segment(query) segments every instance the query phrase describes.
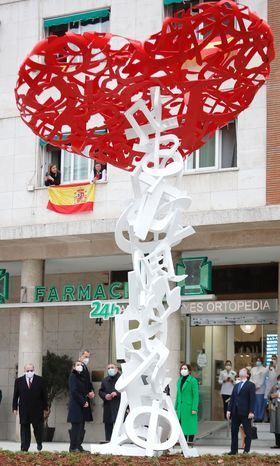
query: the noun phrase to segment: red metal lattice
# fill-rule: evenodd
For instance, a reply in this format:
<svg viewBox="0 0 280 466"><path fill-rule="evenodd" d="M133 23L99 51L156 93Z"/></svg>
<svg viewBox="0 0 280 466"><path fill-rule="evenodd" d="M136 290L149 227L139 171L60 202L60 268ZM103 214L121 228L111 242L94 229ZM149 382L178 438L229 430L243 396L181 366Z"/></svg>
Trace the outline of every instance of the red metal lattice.
<svg viewBox="0 0 280 466"><path fill-rule="evenodd" d="M268 77L270 61L274 58L273 36L269 26L246 7L229 0L222 0L217 3L209 3L198 5L196 14L181 12L174 18L165 18L161 32L153 35L143 43L106 33L87 32L82 35L68 33L62 37L51 36L39 42L33 49L20 68L16 91L16 101L23 121L42 139L67 150L130 170L143 155L132 150L135 140L126 141L125 130L129 127L124 113L140 96L150 106L150 87L160 85L163 104L162 118L178 117L179 127L171 132L179 137L181 142L181 155L185 156L203 145L208 137L217 129L232 120L251 103L256 93ZM139 123L146 124L145 117L139 113ZM107 129L107 134L97 135L96 130Z"/></svg>

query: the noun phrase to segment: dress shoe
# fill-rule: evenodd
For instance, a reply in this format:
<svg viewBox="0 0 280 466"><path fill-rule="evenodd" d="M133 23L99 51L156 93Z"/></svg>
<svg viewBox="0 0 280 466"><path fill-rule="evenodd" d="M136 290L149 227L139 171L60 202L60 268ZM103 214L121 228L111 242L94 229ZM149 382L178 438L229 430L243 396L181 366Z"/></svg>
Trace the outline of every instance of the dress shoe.
<svg viewBox="0 0 280 466"><path fill-rule="evenodd" d="M236 455L237 453L230 451L231 452L226 453L226 455Z"/></svg>
<svg viewBox="0 0 280 466"><path fill-rule="evenodd" d="M79 449L73 449L69 448L69 452L72 453L80 453Z"/></svg>
<svg viewBox="0 0 280 466"><path fill-rule="evenodd" d="M38 443L37 446L37 450L40 451L42 450L42 443Z"/></svg>
<svg viewBox="0 0 280 466"><path fill-rule="evenodd" d="M272 449L280 449L280 445L275 445L273 446L269 447Z"/></svg>
<svg viewBox="0 0 280 466"><path fill-rule="evenodd" d="M246 454L248 455L250 453L247 451L243 451L243 454L247 455Z"/></svg>
<svg viewBox="0 0 280 466"><path fill-rule="evenodd" d="M78 449L80 453L89 453L87 454L92 453L90 451L86 450L82 447L79 447Z"/></svg>

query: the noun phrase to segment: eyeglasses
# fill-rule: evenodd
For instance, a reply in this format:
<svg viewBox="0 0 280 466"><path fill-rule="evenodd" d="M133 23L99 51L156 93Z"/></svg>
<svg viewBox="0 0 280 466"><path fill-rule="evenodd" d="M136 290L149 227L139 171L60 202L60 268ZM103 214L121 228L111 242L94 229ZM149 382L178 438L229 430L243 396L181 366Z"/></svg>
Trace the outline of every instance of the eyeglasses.
<svg viewBox="0 0 280 466"><path fill-rule="evenodd" d="M33 372L35 370L33 369L31 370L26 370L26 372Z"/></svg>

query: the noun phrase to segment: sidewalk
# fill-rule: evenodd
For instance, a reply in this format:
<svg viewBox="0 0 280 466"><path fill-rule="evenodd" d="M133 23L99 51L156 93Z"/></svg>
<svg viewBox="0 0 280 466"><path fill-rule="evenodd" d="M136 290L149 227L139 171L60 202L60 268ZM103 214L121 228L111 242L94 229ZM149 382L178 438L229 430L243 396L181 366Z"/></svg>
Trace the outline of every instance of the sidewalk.
<svg viewBox="0 0 280 466"><path fill-rule="evenodd" d="M229 447L213 446L202 446L198 445L196 448L199 455L220 455L224 454L229 451ZM61 452L65 451L68 452L69 447L69 443L57 442L43 443L43 452ZM0 450L7 450L15 452L20 450L20 443L7 441L0 441ZM260 448L254 448L253 446L251 453L254 453L266 455L280 455L280 449ZM36 448L36 444L31 444L29 452L37 452ZM90 450L90 444L85 443L83 446L85 449ZM239 451L242 453L242 450Z"/></svg>

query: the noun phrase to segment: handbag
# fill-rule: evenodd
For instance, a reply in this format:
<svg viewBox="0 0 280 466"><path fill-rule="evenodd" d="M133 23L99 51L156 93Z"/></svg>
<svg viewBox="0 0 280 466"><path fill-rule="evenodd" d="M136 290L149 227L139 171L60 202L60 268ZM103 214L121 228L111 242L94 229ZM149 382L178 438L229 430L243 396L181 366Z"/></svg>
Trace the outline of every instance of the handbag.
<svg viewBox="0 0 280 466"><path fill-rule="evenodd" d="M251 436L252 440L257 439L258 439L257 431L257 427L253 425L251 425Z"/></svg>

